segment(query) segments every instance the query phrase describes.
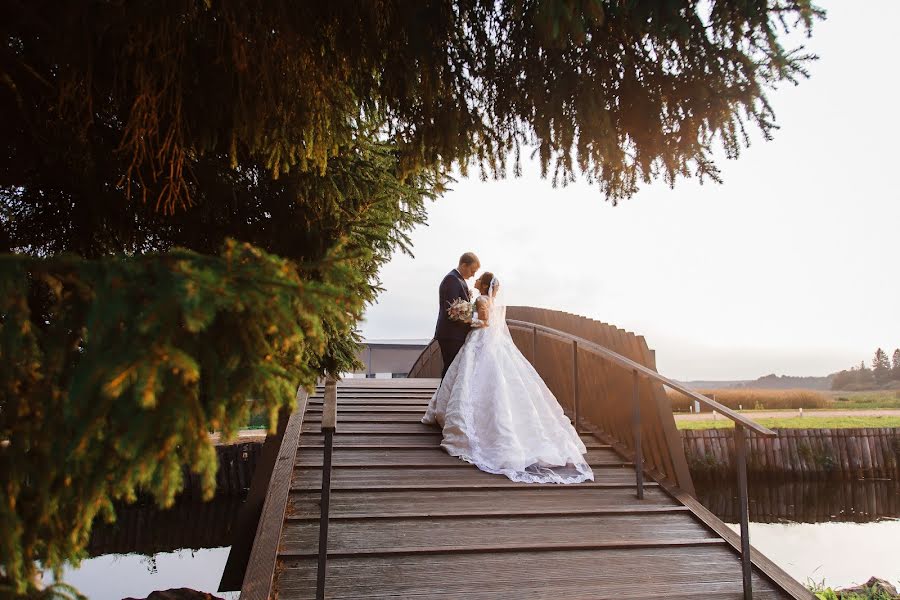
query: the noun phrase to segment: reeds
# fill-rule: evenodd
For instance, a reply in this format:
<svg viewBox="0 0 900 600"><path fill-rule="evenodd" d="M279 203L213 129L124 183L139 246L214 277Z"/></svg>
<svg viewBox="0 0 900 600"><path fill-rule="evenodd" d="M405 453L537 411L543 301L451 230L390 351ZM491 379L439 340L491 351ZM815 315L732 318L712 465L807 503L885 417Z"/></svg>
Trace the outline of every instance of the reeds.
<svg viewBox="0 0 900 600"><path fill-rule="evenodd" d="M827 408L833 405L831 398L824 393L812 390L776 390L754 389L714 389L710 390L698 390L698 392L732 409L759 410ZM692 401L686 396L674 390L667 389L667 393L671 402L672 409L677 412L689 412ZM710 412L709 408L701 405L700 412Z"/></svg>

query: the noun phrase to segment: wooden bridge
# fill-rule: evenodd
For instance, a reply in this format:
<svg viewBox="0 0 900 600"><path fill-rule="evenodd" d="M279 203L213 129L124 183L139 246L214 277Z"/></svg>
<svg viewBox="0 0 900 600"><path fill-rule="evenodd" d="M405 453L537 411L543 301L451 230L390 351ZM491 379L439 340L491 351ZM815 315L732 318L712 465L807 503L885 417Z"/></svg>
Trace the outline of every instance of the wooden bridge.
<svg viewBox="0 0 900 600"><path fill-rule="evenodd" d="M311 396L300 390L296 412L281 419L278 434L268 437L258 469L238 527L246 532L233 546L221 589L241 589L241 599L340 598L814 598L805 588L750 546L747 538L746 473L742 469L742 537L693 499L693 487L663 386L681 387L656 374L653 355L641 337L582 317L526 307L509 307L509 326L519 348L536 368L576 424L587 448L596 481L571 486L523 484L483 472L442 452L440 431L418 422L438 383L440 356L435 343L425 349L407 379L353 379L319 388ZM746 428L764 436L771 432L693 392L684 390L733 419L741 442Z"/></svg>

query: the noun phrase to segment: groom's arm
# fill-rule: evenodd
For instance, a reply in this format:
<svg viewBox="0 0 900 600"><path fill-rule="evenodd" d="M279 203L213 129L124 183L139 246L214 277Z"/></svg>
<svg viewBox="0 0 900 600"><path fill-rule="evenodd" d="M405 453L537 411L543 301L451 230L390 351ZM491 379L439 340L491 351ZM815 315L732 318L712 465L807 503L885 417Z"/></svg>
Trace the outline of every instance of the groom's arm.
<svg viewBox="0 0 900 600"><path fill-rule="evenodd" d="M454 285L458 280L447 275L442 281L439 288L439 296L441 311L445 312L456 298L456 285Z"/></svg>

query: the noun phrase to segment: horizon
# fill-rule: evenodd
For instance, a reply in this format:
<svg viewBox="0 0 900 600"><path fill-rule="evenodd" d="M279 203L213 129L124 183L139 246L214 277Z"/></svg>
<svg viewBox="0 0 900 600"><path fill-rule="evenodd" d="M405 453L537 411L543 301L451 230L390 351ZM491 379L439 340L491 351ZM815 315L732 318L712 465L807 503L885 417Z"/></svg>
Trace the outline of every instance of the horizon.
<svg viewBox="0 0 900 600"><path fill-rule="evenodd" d="M796 378L800 379L811 378L827 378L835 374L840 371L836 371L825 374L805 374L801 375L786 373L772 372L750 378L734 379L687 379L689 380L675 379L683 383L702 382L713 382L730 383L755 381L770 376ZM431 342L433 338L376 338L374 339L363 339L361 343L364 345L369 344L389 344L387 343L416 345L427 344ZM841 370L849 370L859 365L855 365Z"/></svg>
<svg viewBox="0 0 900 600"><path fill-rule="evenodd" d="M893 181L892 141L900 137L900 128L892 107L900 89L892 71L891 24L900 18L900 4L877 2L877 21L843 3L824 2L829 18L815 26L812 39L800 39L820 59L809 65L810 78L768 93L780 127L770 142L756 134L737 160L726 160L721 150L715 154L724 184L681 178L672 190L660 182L644 185L634 197L614 207L596 189L583 181L554 189L549 180L541 179L535 162L523 157L523 176L496 181L461 178L428 209L428 224L411 232L415 259L399 254L381 272L384 291L359 328L365 337L430 338L435 323L437 284L463 251L473 251L503 281L509 303L553 308L601 320L645 336L663 374L681 380L748 380L770 373L833 373L870 360L878 346L889 353L900 344L900 319L890 314L890 299L900 297L900 282L890 276L890 244L900 219L900 195Z"/></svg>

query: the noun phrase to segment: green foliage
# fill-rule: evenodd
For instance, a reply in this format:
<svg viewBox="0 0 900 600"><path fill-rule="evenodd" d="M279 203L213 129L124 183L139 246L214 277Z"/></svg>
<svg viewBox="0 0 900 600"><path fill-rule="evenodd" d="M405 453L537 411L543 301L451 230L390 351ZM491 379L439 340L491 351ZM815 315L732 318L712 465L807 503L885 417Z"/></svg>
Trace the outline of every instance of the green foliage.
<svg viewBox="0 0 900 600"><path fill-rule="evenodd" d="M890 380L892 375L890 358L881 348L878 348L875 353L872 364L872 371L876 382L882 384Z"/></svg>
<svg viewBox="0 0 900 600"><path fill-rule="evenodd" d="M806 585L807 589L814 593L818 600L896 600L896 596L887 591L879 585L865 586L860 586L859 591L846 591L836 590L825 586L824 582L816 582L809 580Z"/></svg>
<svg viewBox="0 0 900 600"><path fill-rule="evenodd" d="M6 304L0 307L6 356L19 358L20 370L0 371L6 392L0 401L0 439L13 441L0 449L10 503L4 506L3 530L17 531L0 545L0 560L19 589L30 579L34 559L55 568L78 556L88 539L93 515L112 518L112 500L130 500L141 489L167 504L181 488L181 465L188 464L212 483L217 465L205 432L215 429L227 436L248 421L246 398L264 398L253 407L270 427L274 425L278 407L290 402L298 384L310 385L320 374L352 370L356 365L356 325L366 304L379 292L378 271L396 249L409 251L408 230L425 220L424 201L440 190L438 179L425 173L400 181L395 174L396 156L391 147L362 137L333 160L327 174L297 173L274 181L251 163L236 172L210 158L195 164L205 173L193 205L175 216L160 215L140 203L112 202L97 212L94 194L82 195L51 179L5 196L4 207L17 248L47 259L3 256L0 283ZM42 194L52 188L70 200L51 207ZM228 241L234 235L282 256L270 256L249 244ZM219 200L227 191L232 199L230 210L222 212ZM55 254L72 250L97 260ZM108 256L117 247L131 255ZM203 254L179 250L184 245Z"/></svg>
<svg viewBox="0 0 900 600"><path fill-rule="evenodd" d="M77 223L93 203L74 194L56 223L41 218L46 207L23 191L11 202L17 242L36 254L49 255L72 246L88 253L85 244L106 249L130 239L130 252L150 246L164 251L179 243L209 253L226 243L227 256L199 255L184 251L86 261L70 256L45 260L6 256L0 282L6 290L19 290L19 302L2 307L5 334L11 335L20 321L31 334L42 333L39 353L33 356L34 380L28 386L10 372L0 374L11 391L3 399L1 439L12 439L10 431L24 429L24 446L3 448L4 459L17 466L8 474L23 497L43 496L44 502L13 502L4 517L19 522L32 538L10 537L3 549L3 563L19 582L27 580L31 561L39 557L46 565L59 566L66 557L76 557L88 538L92 516L100 512L111 518L111 502L145 489L167 504L181 488L180 465L189 464L213 482L216 461L204 433L215 428L228 435L248 420L246 398L265 398L254 407L273 425L278 408L291 398L298 382L309 386L319 374L351 370L356 364L356 325L366 304L379 293L377 271L396 249L408 250L407 230L424 220L424 201L440 186L424 174L401 183L394 174L395 156L389 147L362 139L335 161L326 175L298 174L274 182L251 169L226 179L239 201L226 215L216 212L214 176L193 207L167 220L137 204L124 203L118 213L105 213L109 226L81 230L67 238L63 222ZM44 452L11 453L12 449L30 448L47 434L68 438L72 431L88 441L100 435L105 445L121 445L120 435L137 444L111 454L101 445L80 456L80 472L63 461L67 447L50 447ZM239 235L293 260L277 259L248 246L228 242L228 235ZM150 435L166 422L179 425L169 436L134 437L132 430L147 427ZM275 340L290 347L291 363L272 359ZM33 419L32 413L67 415L65 420L52 426ZM42 513L26 513L28 508L66 517L38 527ZM29 479L28 473L47 473L46 490L31 489L44 479ZM121 479L116 469L130 474L112 488L105 478ZM53 483L54 472L65 482L78 477L79 485ZM64 529L58 524L78 520L78 528ZM148 420L142 411L152 409L159 421ZM161 403L153 394L163 393L173 401ZM118 426L109 429L113 408ZM184 401L194 389L194 405ZM178 368L180 379L166 373ZM123 394L132 398L130 405L121 401ZM10 347L8 356L21 354Z"/></svg>
<svg viewBox="0 0 900 600"><path fill-rule="evenodd" d="M900 381L900 349L895 349L892 355L891 378L895 380Z"/></svg>
<svg viewBox="0 0 900 600"><path fill-rule="evenodd" d="M88 260L68 255L43 260L11 255L0 258L0 381L3 393L0 414L0 483L5 493L0 508L0 565L18 592L34 577L35 559L58 571L67 558L79 556L88 539L91 522L98 515L112 519L114 500L134 500L138 491L148 492L163 506L170 505L183 484L182 464L202 475L205 496L214 494L216 456L207 432L217 430L230 437L248 417L248 396L274 418L281 407L292 407L297 384L312 387L320 373L308 356L322 354L326 340L323 321L349 322L362 301L347 292L347 279L357 277L351 262L334 256L321 281L310 281L291 262L267 254L247 244L228 242L220 256L206 256L178 249L165 254ZM32 311L34 294L42 294L41 313Z"/></svg>
<svg viewBox="0 0 900 600"><path fill-rule="evenodd" d="M5 155L17 182L36 166L65 165L60 175L73 184L114 172L114 187L170 212L193 203L198 172L191 163L207 154L225 158L235 169L247 155L274 177L297 172L325 173L343 146L354 140L360 116L380 124L380 139L396 144L400 178L425 169L475 165L484 177L518 170L524 148L535 148L544 172L564 184L580 172L614 201L632 195L638 183L658 175L670 182L681 176L719 177L710 155L715 141L736 157L751 126L768 137L776 125L765 92L779 82L797 82L811 56L782 46L782 35L796 26L807 31L822 13L807 0L664 2L469 0L363 2L216 1L174 0L161 6L136 0L112 3L32 1L25 11L7 3L0 14L8 50L3 57L0 138L16 151Z"/></svg>

